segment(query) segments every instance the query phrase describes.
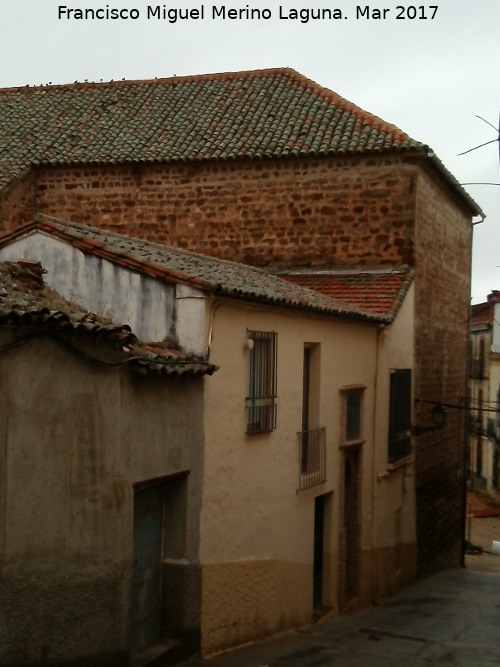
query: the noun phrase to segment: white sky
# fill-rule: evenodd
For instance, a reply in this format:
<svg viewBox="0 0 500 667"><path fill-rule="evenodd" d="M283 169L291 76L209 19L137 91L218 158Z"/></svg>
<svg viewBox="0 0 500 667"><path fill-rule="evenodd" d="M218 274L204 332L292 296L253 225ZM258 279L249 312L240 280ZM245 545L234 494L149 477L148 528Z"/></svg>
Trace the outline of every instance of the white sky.
<svg viewBox="0 0 500 667"><path fill-rule="evenodd" d="M160 8L205 9L205 19L176 22L146 18L148 3L144 0L63 0L70 9L122 8L140 10L138 20L65 20L57 18L60 3L53 0L0 0L0 87L117 79L134 79L289 66L402 129L414 138L430 145L460 183L481 182L500 183L498 142L459 157L458 153L497 138L498 132L474 116L478 115L498 127L500 99L500 0L430 0L437 5L415 5L418 15L428 15L429 19L397 19L398 6L412 7L407 0L387 0L371 9L390 8L386 20L356 18L356 3L351 0L282 0L282 16L290 16L292 9L340 9L343 19L302 21L279 17L279 0L234 1L224 5L228 8L271 9L271 20L212 20L212 6L222 7L223 2L196 2L188 0L161 3ZM473 185L465 187L488 216L474 231L472 302L481 302L492 289L500 289L500 186ZM432 7L438 5L434 20Z"/></svg>

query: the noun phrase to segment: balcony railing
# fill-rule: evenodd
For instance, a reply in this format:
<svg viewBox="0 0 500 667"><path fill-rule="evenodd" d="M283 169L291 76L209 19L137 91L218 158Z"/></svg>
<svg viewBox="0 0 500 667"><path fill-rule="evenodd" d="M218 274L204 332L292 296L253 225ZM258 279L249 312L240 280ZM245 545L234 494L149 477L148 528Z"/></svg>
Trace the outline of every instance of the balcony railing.
<svg viewBox="0 0 500 667"><path fill-rule="evenodd" d="M326 482L326 427L319 428L300 432L297 434L299 449L299 483L298 490L301 491Z"/></svg>

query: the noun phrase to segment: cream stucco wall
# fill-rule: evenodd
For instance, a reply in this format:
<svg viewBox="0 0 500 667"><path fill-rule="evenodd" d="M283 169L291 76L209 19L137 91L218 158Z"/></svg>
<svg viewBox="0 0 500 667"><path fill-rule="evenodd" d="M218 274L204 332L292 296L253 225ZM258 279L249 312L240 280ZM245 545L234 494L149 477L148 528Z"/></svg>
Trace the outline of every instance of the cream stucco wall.
<svg viewBox="0 0 500 667"><path fill-rule="evenodd" d="M314 500L317 495L330 494L325 531L324 603L336 609L337 566L339 507L337 500L341 435L342 387L356 385L365 386L363 424L361 514L361 549L368 552L371 547L373 446L372 425L374 420L377 335L377 326L297 313L227 303L217 305L213 326L211 360L221 368L205 387L205 453L200 555L203 575L202 647L205 652L310 620L312 612ZM273 433L246 435L245 401L248 369L247 329L278 332L278 371L277 428ZM298 493L299 461L297 433L301 428L303 361L304 344L320 345L318 422L309 427L325 426L327 443L327 482L308 490ZM368 576L367 568L363 568L362 577ZM242 600L252 600L252 604L242 604Z"/></svg>

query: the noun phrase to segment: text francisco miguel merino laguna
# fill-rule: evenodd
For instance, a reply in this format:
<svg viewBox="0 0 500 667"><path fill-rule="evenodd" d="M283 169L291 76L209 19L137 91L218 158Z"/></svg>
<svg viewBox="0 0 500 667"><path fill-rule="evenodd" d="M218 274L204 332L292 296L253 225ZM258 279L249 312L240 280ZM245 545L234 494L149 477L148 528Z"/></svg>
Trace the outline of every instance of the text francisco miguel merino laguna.
<svg viewBox="0 0 500 667"><path fill-rule="evenodd" d="M271 9L267 8L253 8L248 5L242 8L234 8L223 5L200 5L196 8L188 8L170 7L164 4L139 9L135 8L123 8L106 6L99 8L81 8L58 5L58 18L62 20L137 20L141 18L163 20L171 23L175 23L180 20L268 20L274 18L296 20L305 23L311 20L333 20L347 18L346 13L337 8L298 9L280 6ZM374 14L380 11L367 6L356 6L354 10L356 19L385 18Z"/></svg>

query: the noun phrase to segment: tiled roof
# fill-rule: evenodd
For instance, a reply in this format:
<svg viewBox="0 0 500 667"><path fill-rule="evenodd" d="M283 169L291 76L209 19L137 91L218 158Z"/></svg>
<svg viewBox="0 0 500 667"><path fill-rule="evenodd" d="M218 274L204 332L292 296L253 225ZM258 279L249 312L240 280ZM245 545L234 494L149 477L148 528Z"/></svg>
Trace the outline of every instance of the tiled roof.
<svg viewBox="0 0 500 667"><path fill-rule="evenodd" d="M300 271L282 274L282 277L294 283L319 292L333 298L344 300L364 310L369 310L392 319L397 312L404 298L413 279L412 271L406 267L396 269L353 270L323 270L314 272Z"/></svg>
<svg viewBox="0 0 500 667"><path fill-rule="evenodd" d="M492 324L494 320L495 309L495 305L500 302L500 290L492 290L487 297L487 301L477 304L473 304L471 307L470 323L472 326L484 324Z"/></svg>
<svg viewBox="0 0 500 667"><path fill-rule="evenodd" d="M495 301L489 301L478 304L473 304L471 307L470 325L487 324L492 324L494 316L494 311Z"/></svg>
<svg viewBox="0 0 500 667"><path fill-rule="evenodd" d="M33 165L50 164L161 162L340 154L397 151L427 151L427 147L396 127L365 111L293 70L284 68L143 81L130 81L0 89L0 190Z"/></svg>
<svg viewBox="0 0 500 667"><path fill-rule="evenodd" d="M215 364L209 363L205 360L194 356L185 354L175 348L170 344L161 342L152 344L137 340L132 346L130 362L135 371L144 374L167 375L175 375L179 376L192 375L211 375L219 368Z"/></svg>
<svg viewBox="0 0 500 667"><path fill-rule="evenodd" d="M105 231L101 229L61 220L39 214L33 223L0 238L0 247L35 230L41 231L64 240L82 251L96 255L137 272L154 277L165 282L188 285L211 294L312 311L335 316L362 319L375 322L386 322L386 316L293 284L279 277L267 274L261 269L230 261L223 260L160 244Z"/></svg>
<svg viewBox="0 0 500 667"><path fill-rule="evenodd" d="M25 327L57 336L63 342L69 334L80 333L104 340L123 353L123 363L130 363L138 372L171 375L211 375L217 367L202 360L182 355L179 351L164 343L152 346L137 339L128 325L117 325L85 310L79 305L66 299L42 282L44 271L39 263L26 260L15 262L0 262L0 326L14 326ZM15 339L13 345L19 345L19 339Z"/></svg>

